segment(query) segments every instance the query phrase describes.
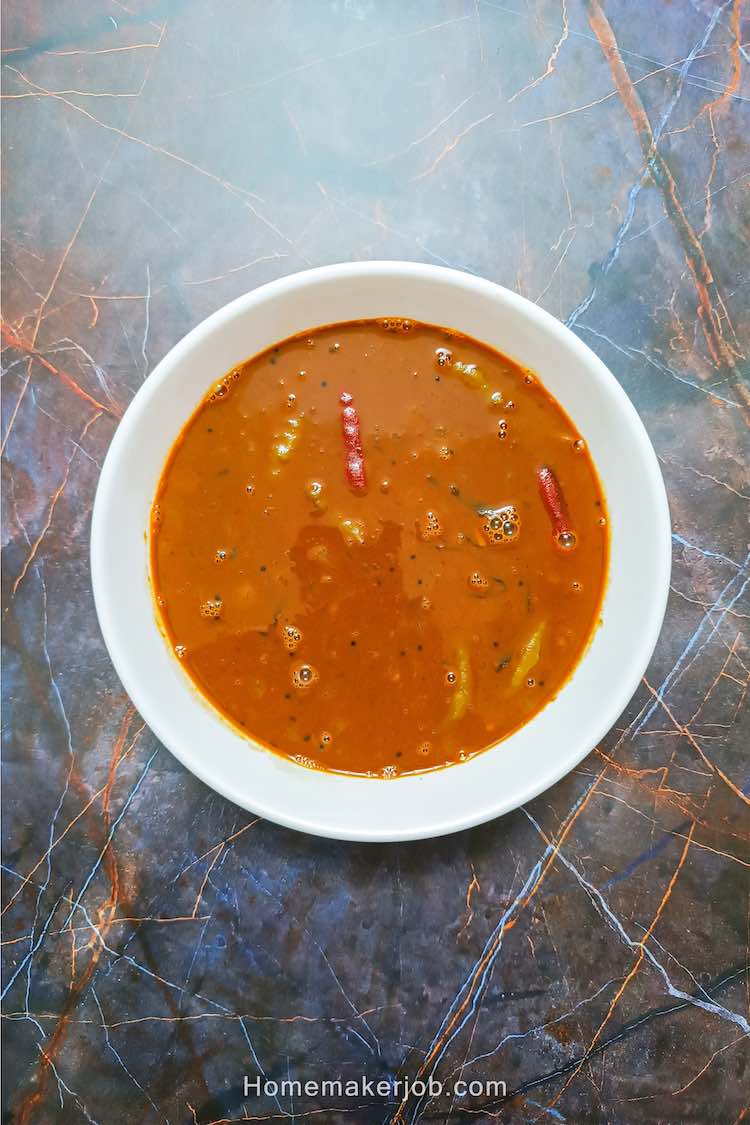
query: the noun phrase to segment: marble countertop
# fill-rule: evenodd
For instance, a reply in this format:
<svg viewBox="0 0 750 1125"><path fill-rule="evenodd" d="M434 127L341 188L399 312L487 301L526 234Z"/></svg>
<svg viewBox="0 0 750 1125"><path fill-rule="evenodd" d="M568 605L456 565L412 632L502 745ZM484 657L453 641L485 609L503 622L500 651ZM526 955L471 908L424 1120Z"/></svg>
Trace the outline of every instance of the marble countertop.
<svg viewBox="0 0 750 1125"><path fill-rule="evenodd" d="M748 804L748 433L750 90L741 0L312 0L308 1L76 0L58 4L7 0L4 15L4 357L4 1122L28 1123L391 1122L739 1123L748 1113ZM669 492L675 534L672 591L664 630L644 682L616 728L574 773L525 808L483 827L434 842L373 847L318 841L263 823L204 788L156 741L124 695L100 638L89 585L89 519L100 465L122 413L151 368L188 329L236 294L308 265L367 258L402 258L456 266L504 283L556 314L604 359L635 403L655 444ZM270 1082L370 1079L387 1085L358 1095L253 1087L261 1075ZM454 1091L456 1079L505 1082L505 1094ZM443 1080L443 1094L404 1093L404 1078Z"/></svg>

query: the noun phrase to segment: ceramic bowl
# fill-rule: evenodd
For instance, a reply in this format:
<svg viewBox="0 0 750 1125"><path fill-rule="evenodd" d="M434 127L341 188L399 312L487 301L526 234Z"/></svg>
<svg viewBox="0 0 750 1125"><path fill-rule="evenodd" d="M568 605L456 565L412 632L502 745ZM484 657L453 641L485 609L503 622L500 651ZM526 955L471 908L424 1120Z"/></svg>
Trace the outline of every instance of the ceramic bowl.
<svg viewBox="0 0 750 1125"><path fill-rule="evenodd" d="M233 301L199 324L164 357L135 396L113 438L101 475L93 512L91 560L95 601L103 636L119 677L140 713L163 744L204 783L239 805L285 826L322 836L363 841L410 840L454 832L490 820L530 800L571 771L613 726L634 692L652 654L663 619L670 577L670 521L664 486L657 459L638 414L610 371L579 338L537 305L493 283L450 269L403 262L361 262L322 267L276 280ZM212 383L234 366L280 340L323 323L395 315L453 328L488 344L533 370L565 409L585 439L603 484L611 523L611 553L602 620L575 672L555 699L520 730L466 763L421 775L390 779L369 779L317 772L283 759L240 735L195 689L169 647L157 623L149 580L148 532L150 507L170 446Z"/></svg>

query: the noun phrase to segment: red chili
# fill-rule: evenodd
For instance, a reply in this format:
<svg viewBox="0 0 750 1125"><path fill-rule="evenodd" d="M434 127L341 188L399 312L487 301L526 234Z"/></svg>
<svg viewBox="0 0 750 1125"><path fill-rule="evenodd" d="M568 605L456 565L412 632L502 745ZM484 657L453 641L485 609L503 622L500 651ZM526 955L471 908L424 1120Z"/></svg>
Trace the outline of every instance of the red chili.
<svg viewBox="0 0 750 1125"><path fill-rule="evenodd" d="M345 451L345 471L350 487L357 492L363 491L366 487L366 478L359 417L353 403L353 396L346 391L340 394L342 430Z"/></svg>
<svg viewBox="0 0 750 1125"><path fill-rule="evenodd" d="M548 466L543 466L537 470L538 487L540 495L557 537L573 535L570 525L567 509L559 484L552 470Z"/></svg>

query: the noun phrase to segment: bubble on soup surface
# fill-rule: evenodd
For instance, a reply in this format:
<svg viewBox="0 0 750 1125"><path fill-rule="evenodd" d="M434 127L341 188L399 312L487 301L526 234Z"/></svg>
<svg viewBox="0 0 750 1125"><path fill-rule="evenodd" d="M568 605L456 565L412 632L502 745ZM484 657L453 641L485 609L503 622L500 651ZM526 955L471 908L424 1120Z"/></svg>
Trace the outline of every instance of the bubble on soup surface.
<svg viewBox="0 0 750 1125"><path fill-rule="evenodd" d="M432 749L432 745L429 741L425 741L418 746L418 753L425 756L429 754Z"/></svg>
<svg viewBox="0 0 750 1125"><path fill-rule="evenodd" d="M483 596L489 591L489 581L481 572L475 571L470 574L467 580L467 583L472 593Z"/></svg>
<svg viewBox="0 0 750 1125"><path fill-rule="evenodd" d="M434 353L435 363L437 367L442 368L451 364L453 356L450 349L443 347L438 347Z"/></svg>
<svg viewBox="0 0 750 1125"><path fill-rule="evenodd" d="M223 606L221 599L208 599L201 604L200 609L201 616L211 619L218 619L221 617Z"/></svg>
<svg viewBox="0 0 750 1125"><path fill-rule="evenodd" d="M218 563L225 561L227 557L227 553L225 549L221 548L217 548L214 555L214 561Z"/></svg>
<svg viewBox="0 0 750 1125"><path fill-rule="evenodd" d="M279 631L283 644L287 651L294 652L299 648L303 638L302 632L296 626L286 623L279 626Z"/></svg>
<svg viewBox="0 0 750 1125"><path fill-rule="evenodd" d="M319 768L317 762L307 756L300 754L292 756L292 760L296 763L309 768L315 769Z"/></svg>
<svg viewBox="0 0 750 1125"><path fill-rule="evenodd" d="M232 385L239 377L239 371L233 370L216 384L209 393L208 400L209 403L215 402L226 397Z"/></svg>
<svg viewBox="0 0 750 1125"><path fill-rule="evenodd" d="M391 764L384 767L381 772L384 778L392 778L396 776L398 772L396 766Z"/></svg>
<svg viewBox="0 0 750 1125"><path fill-rule="evenodd" d="M428 510L423 515L418 522L418 529L421 537L425 540L431 540L443 534L443 526L439 515L433 510Z"/></svg>
<svg viewBox="0 0 750 1125"><path fill-rule="evenodd" d="M560 547L565 550L570 550L576 547L576 537L574 533L569 531L559 533L557 537L557 542Z"/></svg>
<svg viewBox="0 0 750 1125"><path fill-rule="evenodd" d="M174 651L177 657L181 659L185 656L187 651L186 646L178 644L174 646Z"/></svg>
<svg viewBox="0 0 750 1125"><path fill-rule="evenodd" d="M486 513L482 525L482 531L486 539L492 544L506 543L518 537L521 523L517 508L513 505L507 505L493 511Z"/></svg>
<svg viewBox="0 0 750 1125"><path fill-rule="evenodd" d="M305 690L312 686L318 680L319 675L316 669L310 664L304 663L295 666L292 670L292 681L294 686L299 689Z"/></svg>

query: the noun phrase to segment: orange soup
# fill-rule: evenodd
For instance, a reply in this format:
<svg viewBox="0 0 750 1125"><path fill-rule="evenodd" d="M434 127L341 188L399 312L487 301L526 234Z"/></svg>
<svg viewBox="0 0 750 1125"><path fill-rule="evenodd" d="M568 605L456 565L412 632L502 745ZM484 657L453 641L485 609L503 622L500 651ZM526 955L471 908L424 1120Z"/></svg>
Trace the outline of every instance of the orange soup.
<svg viewBox="0 0 750 1125"><path fill-rule="evenodd" d="M495 744L529 720L557 694L580 659L598 619L607 570L608 530L602 489L582 436L534 375L495 350L448 329L395 318L333 324L293 337L243 363L212 387L181 433L164 467L153 508L150 539L152 581L161 622L177 657L200 692L240 731L273 751L306 766L369 776L389 777L459 763Z"/></svg>

